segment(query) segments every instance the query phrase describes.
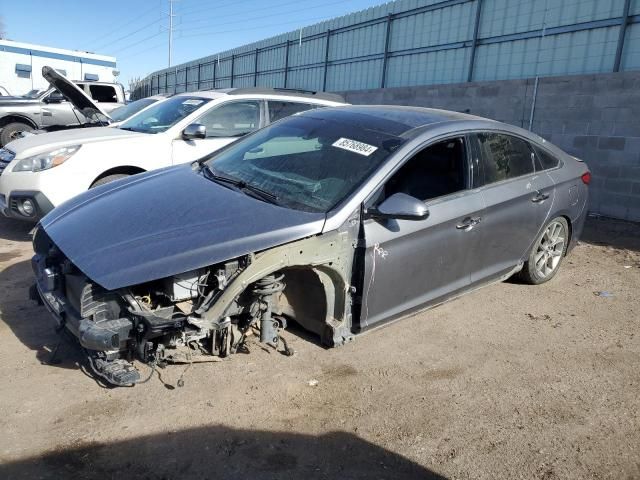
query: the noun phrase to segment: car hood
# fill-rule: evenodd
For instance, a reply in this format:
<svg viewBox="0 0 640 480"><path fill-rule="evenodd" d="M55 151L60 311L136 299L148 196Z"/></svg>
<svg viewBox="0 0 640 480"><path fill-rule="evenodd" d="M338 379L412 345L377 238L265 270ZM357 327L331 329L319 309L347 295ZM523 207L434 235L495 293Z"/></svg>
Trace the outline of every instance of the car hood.
<svg viewBox="0 0 640 480"><path fill-rule="evenodd" d="M47 66L43 66L42 71L42 75L52 87L56 88L67 100L73 104L75 108L83 114L91 123L96 122L104 122L108 123L111 119L97 104L76 85L51 67Z"/></svg>
<svg viewBox="0 0 640 480"><path fill-rule="evenodd" d="M261 201L213 182L189 165L180 165L135 176L90 190L57 207L41 221L42 228L63 253L90 279L109 290L135 285L196 269L320 233L324 223L325 215L288 209Z"/></svg>
<svg viewBox="0 0 640 480"><path fill-rule="evenodd" d="M36 135L29 135L15 140L7 144L6 148L16 154L16 158L22 158L63 147L65 146L80 145L97 142L121 140L131 141L133 139L141 137L147 138L151 134L146 134L122 130L117 128L101 127L89 127L64 130L53 132L48 132Z"/></svg>

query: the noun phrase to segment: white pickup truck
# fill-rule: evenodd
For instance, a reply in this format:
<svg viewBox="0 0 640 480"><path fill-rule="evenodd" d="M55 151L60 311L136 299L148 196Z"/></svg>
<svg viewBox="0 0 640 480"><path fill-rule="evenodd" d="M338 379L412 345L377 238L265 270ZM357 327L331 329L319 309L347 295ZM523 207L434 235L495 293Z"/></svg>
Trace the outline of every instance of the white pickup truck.
<svg viewBox="0 0 640 480"><path fill-rule="evenodd" d="M21 136L21 132L28 132L38 129L50 129L76 127L100 119L89 119L64 96L58 87L60 75L53 68L45 66L42 73L44 78L51 84L51 88L44 91L33 91L21 97L5 96L0 96L0 147ZM107 113L125 104L125 93L122 85L115 83L80 81L73 82L99 106L103 113Z"/></svg>

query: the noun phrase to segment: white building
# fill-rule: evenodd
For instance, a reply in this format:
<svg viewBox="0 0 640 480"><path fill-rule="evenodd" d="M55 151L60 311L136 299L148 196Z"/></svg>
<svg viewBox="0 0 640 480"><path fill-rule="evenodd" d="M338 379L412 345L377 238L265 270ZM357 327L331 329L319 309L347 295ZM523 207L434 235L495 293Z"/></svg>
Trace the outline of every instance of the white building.
<svg viewBox="0 0 640 480"><path fill-rule="evenodd" d="M89 80L111 82L117 81L116 58L114 57L72 50L68 50L0 39L0 85L9 91L11 95L22 95L34 89L46 89L49 85L41 74L42 67L46 65L53 67L71 80Z"/></svg>

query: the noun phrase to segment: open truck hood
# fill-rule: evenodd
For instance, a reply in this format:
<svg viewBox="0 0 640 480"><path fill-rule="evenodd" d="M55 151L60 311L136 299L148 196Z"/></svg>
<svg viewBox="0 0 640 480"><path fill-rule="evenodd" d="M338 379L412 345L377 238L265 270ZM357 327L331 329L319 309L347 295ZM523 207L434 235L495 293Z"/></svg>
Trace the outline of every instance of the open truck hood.
<svg viewBox="0 0 640 480"><path fill-rule="evenodd" d="M92 123L105 121L105 119L110 123L111 119L84 91L64 76L57 72L54 68L47 66L43 66L42 71L42 75L52 87L56 88L66 99Z"/></svg>
<svg viewBox="0 0 640 480"><path fill-rule="evenodd" d="M289 209L266 203L220 185L208 179L189 165L180 165L135 176L90 190L57 207L41 221L41 226L49 237L67 257L89 278L108 290L134 285L189 271L321 233L326 217L321 213L310 213Z"/></svg>

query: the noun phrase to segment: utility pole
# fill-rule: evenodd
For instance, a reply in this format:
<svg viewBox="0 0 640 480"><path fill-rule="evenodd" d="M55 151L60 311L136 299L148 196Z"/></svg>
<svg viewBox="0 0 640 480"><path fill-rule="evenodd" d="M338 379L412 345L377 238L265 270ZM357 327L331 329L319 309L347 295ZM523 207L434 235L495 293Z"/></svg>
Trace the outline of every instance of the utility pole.
<svg viewBox="0 0 640 480"><path fill-rule="evenodd" d="M173 4L174 0L169 0L169 26L168 31L169 35L168 54L168 66L171 67L172 63L172 58L173 36L173 20L174 16L173 9Z"/></svg>

